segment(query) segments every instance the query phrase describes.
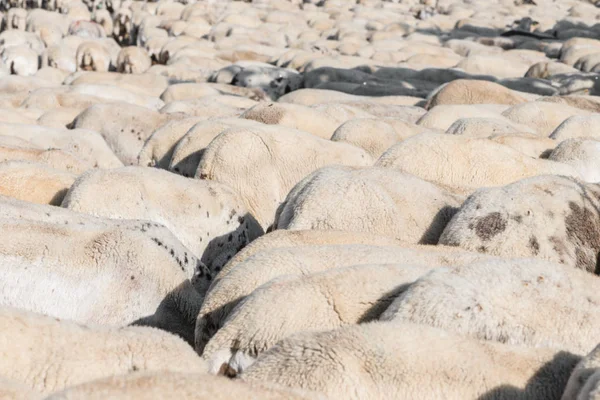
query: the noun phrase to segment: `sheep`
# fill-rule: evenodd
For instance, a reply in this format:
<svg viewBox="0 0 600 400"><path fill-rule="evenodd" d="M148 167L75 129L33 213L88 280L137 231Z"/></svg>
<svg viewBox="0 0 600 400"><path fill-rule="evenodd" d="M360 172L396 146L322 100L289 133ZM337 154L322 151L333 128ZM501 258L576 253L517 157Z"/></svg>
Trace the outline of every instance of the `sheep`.
<svg viewBox="0 0 600 400"><path fill-rule="evenodd" d="M81 129L74 129L74 130L50 128L36 125L15 124L9 123L0 123L0 135L4 135L27 140L39 147L45 149L55 148L67 151L74 155L90 167L113 168L123 165L110 149L104 139L97 132Z"/></svg>
<svg viewBox="0 0 600 400"><path fill-rule="evenodd" d="M547 159L564 163L572 166L577 170L584 181L600 183L600 138L596 139L577 138L573 139L568 139L560 143L550 154Z"/></svg>
<svg viewBox="0 0 600 400"><path fill-rule="evenodd" d="M169 84L168 80L164 77L150 74L121 74L113 72L97 72L89 71L87 72L73 75L63 82L72 86L85 85L108 85L126 90L135 94L145 97L157 98L164 91ZM154 99L156 104L151 107L157 109L164 106L164 102ZM116 100L124 100L117 96ZM152 103L147 99L146 103Z"/></svg>
<svg viewBox="0 0 600 400"><path fill-rule="evenodd" d="M6 30L18 30L25 31L26 28L27 10L20 8L10 8L6 14Z"/></svg>
<svg viewBox="0 0 600 400"><path fill-rule="evenodd" d="M365 151L346 144L331 142L301 131L270 126L263 126L255 128L232 128L220 134L205 149L196 172L196 177L219 181L230 185L244 198L247 208L265 230L272 225L276 209L283 200L288 191L307 174L325 165L332 164L366 166L372 164L372 159Z"/></svg>
<svg viewBox="0 0 600 400"><path fill-rule="evenodd" d="M338 106L343 108L356 110L354 113L354 118L393 118L402 120L410 123L414 123L422 117L427 112L422 108L414 104L387 104L384 102L373 102L361 100L350 101L333 103L319 104L310 107L323 111ZM363 111L359 115L358 111Z"/></svg>
<svg viewBox="0 0 600 400"><path fill-rule="evenodd" d="M7 400L40 400L43 396L39 393L30 389L24 385L9 379L4 378L0 376L0 398Z"/></svg>
<svg viewBox="0 0 600 400"><path fill-rule="evenodd" d="M565 96L558 96L544 97L537 100L537 101L542 102L546 102L564 104L583 110L590 111L594 113L600 111L600 103L594 96L578 95L567 95Z"/></svg>
<svg viewBox="0 0 600 400"><path fill-rule="evenodd" d="M146 72L151 66L151 59L145 50L141 48L133 46L129 46L121 49L118 56L117 61L116 70L121 73L138 74Z"/></svg>
<svg viewBox="0 0 600 400"><path fill-rule="evenodd" d="M568 118L574 116L578 116L589 115L591 112L566 105L539 101L517 104L503 112L502 115L514 122L528 126L541 136L548 136L564 121Z"/></svg>
<svg viewBox="0 0 600 400"><path fill-rule="evenodd" d="M404 245L405 247L385 245L341 244L337 245L297 245L293 247L274 248L261 251L236 264L231 268L226 267L220 274L218 280L210 288L206 295L196 322L195 335L196 350L203 349L206 343L222 325L224 321L235 306L258 287L274 278L285 275L299 276L351 265L365 264L406 263L413 265L438 266L462 264L475 260L488 258L490 256L462 251L444 246L416 246Z"/></svg>
<svg viewBox="0 0 600 400"><path fill-rule="evenodd" d="M505 111L507 105L481 105L483 104L467 105L460 104L458 105L439 105L432 108L417 121L417 125L433 130L447 131L458 119L479 117L486 118L497 118L501 117L501 113Z"/></svg>
<svg viewBox="0 0 600 400"><path fill-rule="evenodd" d="M128 373L133 371L150 372L168 371L201 374L207 371L206 365L185 342L169 333L146 327L130 327L120 328L82 325L72 322L9 307L0 307L0 318L3 328L3 334L0 340L0 348L5 360L0 365L0 374L32 390L46 395L66 387L101 378Z"/></svg>
<svg viewBox="0 0 600 400"><path fill-rule="evenodd" d="M364 149L374 158L378 158L391 146L407 138L423 132L427 132L427 129L401 119L391 118L383 118L379 119L371 118L356 118L348 121L339 126L332 135L331 140L338 142L345 142Z"/></svg>
<svg viewBox="0 0 600 400"><path fill-rule="evenodd" d="M584 397L582 394L593 390L592 387L597 385L597 371L599 371L600 365L600 345L598 345L580 361L572 372L562 397L561 400L576 400L580 399L585 400L591 400L596 398L594 397ZM587 386L590 388L583 388Z"/></svg>
<svg viewBox="0 0 600 400"><path fill-rule="evenodd" d="M97 103L102 103L106 102L104 99L91 95L76 93L72 88L66 87L61 87L57 88L44 88L33 91L21 104L21 108L39 111L46 111L63 108L73 108L77 109L81 112L88 107Z"/></svg>
<svg viewBox="0 0 600 400"><path fill-rule="evenodd" d="M102 84L78 84L72 86L70 89L70 93L95 96L101 99L105 102L117 103L119 102L134 106L140 106L148 109L152 111L161 109L165 104L160 99L137 92L133 90L120 87L118 85Z"/></svg>
<svg viewBox="0 0 600 400"><path fill-rule="evenodd" d="M112 36L114 27L113 19L110 12L106 9L96 9L93 13L93 20L103 28L104 32L104 36Z"/></svg>
<svg viewBox="0 0 600 400"><path fill-rule="evenodd" d="M92 41L82 43L77 49L76 56L76 61L77 71L109 71L111 64L111 60L110 55L106 47L99 43Z"/></svg>
<svg viewBox="0 0 600 400"><path fill-rule="evenodd" d="M509 133L505 134L498 134L487 137L490 140L497 143L508 146L532 158L548 158L551 153L557 145L557 142L549 138L540 137L535 134L527 133ZM578 171L580 175L582 173Z"/></svg>
<svg viewBox="0 0 600 400"><path fill-rule="evenodd" d="M524 77L546 79L553 75L578 72L577 69L565 64L559 62L551 61L541 61L537 63L532 65L526 73Z"/></svg>
<svg viewBox="0 0 600 400"><path fill-rule="evenodd" d="M38 71L40 63L39 55L32 49L23 45L13 46L6 48L0 53L0 57L2 61L8 68L12 74L23 76L32 76Z"/></svg>
<svg viewBox="0 0 600 400"><path fill-rule="evenodd" d="M302 88L280 97L277 101L279 103L289 103L309 106L317 104L332 102L340 103L353 102L362 102L366 100L370 103L376 103L402 105L414 105L423 99L406 96L393 96L371 97L353 95L332 90L317 89L311 88Z"/></svg>
<svg viewBox="0 0 600 400"><path fill-rule="evenodd" d="M66 193L76 179L76 175L69 172L52 168L46 165L29 161L15 160L11 161L0 162L0 194L39 204L60 205Z"/></svg>
<svg viewBox="0 0 600 400"><path fill-rule="evenodd" d="M125 239L138 231L144 234L151 234L153 238L152 243L164 248L165 253L159 256L165 256L173 250L173 258L168 257L164 265L172 264L173 272L181 267L188 271L186 277L193 277L194 283L184 277L181 284L176 285L178 271L171 274L175 277L171 286L164 289L168 292L165 298L157 297L154 303L159 305L154 313L136 320L135 324L156 327L178 334L192 344L194 339L194 328L200 305L213 277L204 265L175 239L171 232L159 224L154 224L144 221L118 221L96 218L90 215L78 213L62 208L25 202L13 198L0 196L0 217L7 220L16 218L43 223L50 226L71 225L89 226L102 230L116 230L117 236L121 230L125 230L125 236L121 235ZM145 240L133 235L133 241ZM185 264L186 255L190 264ZM109 231L104 237L111 237ZM121 256L117 254L115 263ZM141 259L142 264L148 261ZM94 254L84 256L88 258ZM117 247L115 251L121 251Z"/></svg>
<svg viewBox="0 0 600 400"><path fill-rule="evenodd" d="M133 15L132 10L128 9L120 8L116 13L114 18L114 22L112 34L117 42L122 46L132 45L136 43L137 39L133 24Z"/></svg>
<svg viewBox="0 0 600 400"><path fill-rule="evenodd" d="M523 103L527 101L524 97L517 92L493 82L458 79L447 84L433 96L432 96L427 105L428 109L438 105L461 104L504 104L513 105Z"/></svg>
<svg viewBox="0 0 600 400"><path fill-rule="evenodd" d="M406 323L388 322L372 322L331 331L300 333L283 340L264 353L241 376L242 382L269 382L297 389L318 391L331 399L394 399L401 398L440 399L541 399L558 400L567 381L570 372L581 357L557 349L531 349L475 340L426 326Z"/></svg>
<svg viewBox="0 0 600 400"><path fill-rule="evenodd" d="M41 79L58 84L62 83L68 75L66 71L61 70L57 68L53 68L49 66L43 66L36 72L35 76Z"/></svg>
<svg viewBox="0 0 600 400"><path fill-rule="evenodd" d="M292 189L278 210L274 225L275 229L316 229L325 230L329 229L365 232L392 237L407 243L436 244L442 232L462 202L460 198L435 185L411 175L385 168L361 168L332 166L322 168L307 176Z"/></svg>
<svg viewBox="0 0 600 400"><path fill-rule="evenodd" d="M138 219L156 222L164 225L213 272L218 272L227 261L248 243L264 233L255 220L246 211L241 198L227 186L216 182L194 180L178 176L159 169L130 166L116 169L91 171L79 177L68 191L62 203L62 207L100 217L119 219ZM103 201L97 202L100 197Z"/></svg>
<svg viewBox="0 0 600 400"><path fill-rule="evenodd" d="M600 136L596 133L598 128L600 125L600 116L596 115L587 115L583 116L573 116L565 120L550 134L550 138L555 140L559 143L568 139L573 139L589 137L592 138L600 138Z"/></svg>
<svg viewBox="0 0 600 400"><path fill-rule="evenodd" d="M393 264L345 267L299 277L283 276L272 280L261 286L237 305L224 321L223 326L211 339L204 349L197 349L208 363L210 372L215 373L223 370L229 376L240 374L263 352L282 339L296 332L334 329L345 325L361 323L377 319L395 297L402 293L412 282L432 268L426 265L416 266ZM279 312L273 310L273 304L277 304ZM264 315L269 315L268 321L264 320Z"/></svg>
<svg viewBox="0 0 600 400"><path fill-rule="evenodd" d="M206 119L212 119L228 117L237 117L248 107L254 105L254 101L244 98L233 96L223 95L219 95L211 98L207 97L198 99L177 101L170 102L160 109L160 112L164 114L183 114L189 116L202 116Z"/></svg>
<svg viewBox="0 0 600 400"><path fill-rule="evenodd" d="M199 122L189 129L187 133L179 140L174 149L169 165L168 170L187 177L193 177L196 173L198 166L206 148L211 142L216 137L221 133L233 127L250 127L257 126L258 122L253 121L240 118L216 118L218 119L207 120Z"/></svg>
<svg viewBox="0 0 600 400"><path fill-rule="evenodd" d="M469 250L502 256L537 257L594 273L598 273L597 266L600 243L600 186L593 184L587 184L569 177L548 175L525 179L503 187L480 189L467 199L445 228L439 239L440 244L459 247Z"/></svg>
<svg viewBox="0 0 600 400"><path fill-rule="evenodd" d="M478 339L536 348L550 347L585 355L597 342L599 317L595 306L600 299L596 287L600 278L581 270L543 260L514 258L481 261L466 265L434 270L418 279L390 305L380 318L383 322L391 320L424 324Z"/></svg>
<svg viewBox="0 0 600 400"><path fill-rule="evenodd" d="M489 137L493 135L506 134L527 133L532 134L536 132L529 127L521 124L514 123L507 119L502 117L494 118L467 118L459 119L452 124L446 131L447 134L462 135L466 137L481 138Z"/></svg>
<svg viewBox="0 0 600 400"><path fill-rule="evenodd" d="M168 116L149 109L131 104L115 103L93 105L82 112L74 119L71 125L73 128L94 130L99 132L122 163L126 165L136 165L137 157L146 141L154 131L168 121Z"/></svg>
<svg viewBox="0 0 600 400"><path fill-rule="evenodd" d="M333 119L311 108L299 105L287 103L262 102L242 113L241 118L252 120L269 125L279 125L307 132L324 139L329 139L337 127L346 121Z"/></svg>
<svg viewBox="0 0 600 400"><path fill-rule="evenodd" d="M80 112L80 110L66 107L63 107L47 111L39 117L36 121L38 125L53 128L66 128Z"/></svg>
<svg viewBox="0 0 600 400"><path fill-rule="evenodd" d="M272 100L276 100L283 95L291 92L299 88L302 83L302 77L296 71L288 69L277 68L269 65L244 68L235 75L230 83L237 86L246 87L257 87L263 89L269 96Z"/></svg>
<svg viewBox="0 0 600 400"><path fill-rule="evenodd" d="M42 67L48 66L66 71L71 73L77 71L76 58L76 49L75 51L62 44L53 46L49 46L45 53L43 54L42 59Z"/></svg>
<svg viewBox="0 0 600 400"><path fill-rule="evenodd" d="M0 34L0 52L12 47L20 46L29 48L39 55L43 52L45 46L44 43L37 34L30 32L24 32L20 30L6 30Z"/></svg>
<svg viewBox="0 0 600 400"><path fill-rule="evenodd" d="M332 230L275 230L258 238L250 243L234 256L221 270L213 280L211 286L218 284L219 280L239 264L248 258L259 252L277 248L307 245L322 245L353 244L374 245L385 246L402 245L402 242L389 237L386 237L363 232L356 232Z"/></svg>
<svg viewBox="0 0 600 400"><path fill-rule="evenodd" d="M52 394L46 400L99 400L108 398L116 400L163 398L176 398L184 400L197 399L223 400L235 398L240 398L250 400L324 400L323 396L318 393L300 390L296 390L276 385L264 383L256 383L250 384L221 377L216 377L211 375L177 371L146 372L138 372L99 379L69 387L63 391Z"/></svg>
<svg viewBox="0 0 600 400"><path fill-rule="evenodd" d="M371 118L376 115L366 111L365 111L356 105L352 105L340 103L325 103L311 106L310 108L322 113L327 117L335 121L340 121L338 125L349 120L357 118ZM403 107L391 106L392 109L397 110L399 109L401 114L405 114L402 112L407 110ZM386 105L372 105L372 108L382 107L386 108ZM416 121L424 113L420 112L418 117L412 119Z"/></svg>
<svg viewBox="0 0 600 400"><path fill-rule="evenodd" d="M176 147L181 139L186 135L188 131L198 123L205 119L202 117L190 117L177 120L173 120L166 123L152 133L145 142L143 147L137 157L137 165L144 166L149 166L164 169L168 169Z"/></svg>
<svg viewBox="0 0 600 400"><path fill-rule="evenodd" d="M83 323L98 323L112 325L126 324L154 314L160 305L176 300L182 317L198 308L212 278L210 273L164 226L144 221L131 221L113 222L86 217L72 212L37 209L22 205L7 211L14 216L2 217L0 225L5 238L2 251L2 263L4 270L0 284L3 293L2 304L39 312L61 318L68 318ZM61 222L45 222L39 212L53 216ZM35 219L18 219L24 212L36 215ZM194 289L189 281L196 270ZM158 314L165 314L171 310L161 307ZM98 271L98 263L103 266Z"/></svg>
<svg viewBox="0 0 600 400"><path fill-rule="evenodd" d="M168 86L161 95L160 98L167 103L174 101L196 99L208 96L221 94L221 92L217 89L204 83L179 83Z"/></svg>
<svg viewBox="0 0 600 400"><path fill-rule="evenodd" d="M36 9L28 11L26 29L29 32L40 32L42 28L51 26L59 29L62 37L67 35L70 22L64 14L57 13L47 9Z"/></svg>
<svg viewBox="0 0 600 400"><path fill-rule="evenodd" d="M453 135L430 133L422 133L397 144L388 149L376 162L374 166L396 169L419 177L442 186L469 193L482 186L501 186L528 177L547 174L553 174L577 177L580 176L573 167L557 162L533 159L511 148L486 139L464 137L460 135Z"/></svg>
<svg viewBox="0 0 600 400"><path fill-rule="evenodd" d="M521 77L525 75L534 62L518 61L519 60L514 59L507 62L505 56L479 55L469 55L456 64L456 67L470 74L491 75L500 78L506 78ZM542 60L537 60L535 62L538 62Z"/></svg>
<svg viewBox="0 0 600 400"><path fill-rule="evenodd" d="M88 39L98 39L106 37L106 33L103 26L97 23L92 21L77 20L72 22L69 26L68 33L69 35L78 36Z"/></svg>
<svg viewBox="0 0 600 400"><path fill-rule="evenodd" d="M88 167L85 163L69 152L57 149L41 149L36 146L29 144L12 144L0 142L0 163L8 161L28 161L46 165L54 169L61 170L77 174L84 172Z"/></svg>

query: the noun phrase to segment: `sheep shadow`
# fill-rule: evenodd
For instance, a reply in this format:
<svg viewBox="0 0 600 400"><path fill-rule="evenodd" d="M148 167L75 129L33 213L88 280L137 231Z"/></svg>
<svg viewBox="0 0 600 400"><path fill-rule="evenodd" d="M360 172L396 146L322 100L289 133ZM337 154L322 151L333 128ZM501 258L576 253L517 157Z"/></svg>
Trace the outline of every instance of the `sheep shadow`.
<svg viewBox="0 0 600 400"><path fill-rule="evenodd" d="M457 207L445 206L438 211L432 220L431 223L420 239L418 244L425 244L436 245L445 228L457 212L459 211L460 205Z"/></svg>
<svg viewBox="0 0 600 400"><path fill-rule="evenodd" d="M130 323L128 326L141 326L157 328L171 333L181 338L193 347L196 318L205 295L197 292L188 278L178 286L166 295L164 299L160 302L154 314L140 318ZM186 302L181 300L186 298Z"/></svg>

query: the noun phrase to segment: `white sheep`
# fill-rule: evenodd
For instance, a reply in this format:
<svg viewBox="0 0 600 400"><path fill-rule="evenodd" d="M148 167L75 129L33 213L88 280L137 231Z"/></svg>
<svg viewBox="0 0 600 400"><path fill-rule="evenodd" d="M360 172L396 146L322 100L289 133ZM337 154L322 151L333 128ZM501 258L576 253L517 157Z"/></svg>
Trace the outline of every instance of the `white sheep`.
<svg viewBox="0 0 600 400"><path fill-rule="evenodd" d="M529 127L521 124L516 124L504 117L488 118L481 118L476 117L472 118L464 118L456 121L446 130L446 134L461 135L468 137L473 137L486 138L494 135L505 134L536 133Z"/></svg>
<svg viewBox="0 0 600 400"><path fill-rule="evenodd" d="M432 268L426 265L417 266L394 264L365 265L340 268L304 276L284 276L274 279L259 287L235 307L225 320L221 329L213 336L204 349L196 348L208 362L210 373L225 372L229 376L241 373L253 362L255 358L279 341L297 332L328 330L347 325L367 322L378 318L396 296L400 294L415 280ZM278 304L277 309L273 309L273 304Z"/></svg>
<svg viewBox="0 0 600 400"><path fill-rule="evenodd" d="M181 139L185 136L190 129L205 118L201 117L189 117L181 119L169 121L154 131L151 135L145 142L143 147L137 157L137 165L144 166L149 166L164 169L168 169L176 147Z"/></svg>
<svg viewBox="0 0 600 400"><path fill-rule="evenodd" d="M372 159L365 151L343 143L336 143L319 138L311 134L291 129L264 125L254 128L232 128L222 133L213 140L204 151L195 175L201 179L216 180L230 185L242 195L249 211L265 229L272 225L276 209L292 187L308 174L321 167L330 164L365 166L372 164Z"/></svg>
<svg viewBox="0 0 600 400"><path fill-rule="evenodd" d="M40 393L33 390L22 384L6 378L0 376L0 398L7 400L39 400L43 397Z"/></svg>
<svg viewBox="0 0 600 400"><path fill-rule="evenodd" d="M505 111L507 107L506 105L488 105L484 104L466 105L440 105L432 108L417 121L417 125L433 130L437 130L446 131L458 120L466 118L498 118L502 116L501 113Z"/></svg>
<svg viewBox="0 0 600 400"><path fill-rule="evenodd" d="M2 61L8 68L12 74L23 76L32 76L38 71L40 64L40 57L35 51L28 47L23 45L13 46L5 48L0 54L0 57Z"/></svg>
<svg viewBox="0 0 600 400"><path fill-rule="evenodd" d="M555 103L540 101L534 101L516 105L504 111L502 115L513 122L528 126L536 131L540 136L548 136L567 119L574 116L583 116L590 115L589 111L577 108L564 104Z"/></svg>
<svg viewBox="0 0 600 400"><path fill-rule="evenodd" d="M597 344L600 317L595 306L600 300L600 296L596 288L600 278L587 272L543 260L514 258L490 260L459 266L435 270L423 276L393 302L379 319L421 323L474 338L530 347L551 347L584 354Z"/></svg>
<svg viewBox="0 0 600 400"><path fill-rule="evenodd" d="M252 120L269 125L278 125L307 132L324 139L330 139L335 130L343 123L347 121L342 118L335 119L313 108L295 104L287 103L262 102L242 113L241 118Z"/></svg>
<svg viewBox="0 0 600 400"><path fill-rule="evenodd" d="M73 173L78 174L82 173L89 168L82 160L67 151L56 149L41 149L35 145L23 143L24 144L15 144L3 143L0 138L0 163L7 161L15 160L28 161L46 165L51 168Z"/></svg>
<svg viewBox="0 0 600 400"><path fill-rule="evenodd" d="M503 187L479 189L464 202L460 209L446 227L438 243L450 246L458 246L465 249L505 257L537 257L594 273L597 273L598 254L600 250L600 186L593 184L588 184L568 177L548 175L525 179Z"/></svg>
<svg viewBox="0 0 600 400"><path fill-rule="evenodd" d="M11 30L19 30L24 31L26 28L27 10L20 8L10 8L7 12L5 17L6 19L6 28L4 29Z"/></svg>
<svg viewBox="0 0 600 400"><path fill-rule="evenodd" d="M221 133L233 127L250 127L257 126L257 122L240 118L218 118L199 122L192 127L188 131L177 143L174 149L168 168L171 171L187 177L193 177L195 174L205 149L211 142L216 137Z"/></svg>
<svg viewBox="0 0 600 400"><path fill-rule="evenodd" d="M402 119L389 117L391 118L360 118L352 119L342 124L336 129L331 137L331 141L344 142L360 147L364 149L375 159L379 157L389 148L393 145L417 134L428 131L428 129Z"/></svg>
<svg viewBox="0 0 600 400"><path fill-rule="evenodd" d="M76 61L77 71L109 71L111 64L110 52L101 43L93 41L88 41L83 43L78 47L76 55Z"/></svg>
<svg viewBox="0 0 600 400"><path fill-rule="evenodd" d="M312 229L325 230L330 229L372 233L383 236L388 236L408 243L437 244L440 235L462 202L460 198L433 184L408 174L386 168L364 168L331 166L322 168L309 175L293 188L278 210L274 227L278 229L288 229L293 230Z"/></svg>
<svg viewBox="0 0 600 400"><path fill-rule="evenodd" d="M73 84L70 90L71 93L75 93L83 95L92 95L100 98L107 102L117 103L120 102L131 105L143 107L153 111L161 109L165 104L159 99L153 96L148 95L136 89L130 88L119 87L119 85L104 84ZM118 76L123 76L123 74L114 74Z"/></svg>
<svg viewBox="0 0 600 400"><path fill-rule="evenodd" d="M0 123L0 135L3 135L26 140L41 148L46 149L56 148L67 151L76 156L90 167L113 168L123 165L111 150L101 135L94 131L82 129L76 129L70 130L65 128L61 129L47 127L36 125L17 124L9 123Z"/></svg>
<svg viewBox="0 0 600 400"><path fill-rule="evenodd" d="M387 246L402 245L402 242L389 237L381 236L363 232L357 232L330 230L275 230L256 239L239 252L222 268L220 273L215 278L210 286L214 286L219 280L240 263L250 257L259 252L278 248L308 245L324 245L357 244Z"/></svg>
<svg viewBox="0 0 600 400"><path fill-rule="evenodd" d="M102 220L58 208L17 203L3 213L8 215L1 219L2 232L7 236L2 245L2 277L0 284L3 293L2 304L22 308L84 323L99 323L111 325L121 325L155 314L160 305L175 300L181 317L191 312L195 316L212 277L208 269L163 226L147 221L118 221ZM194 288L189 284L195 270ZM11 205L3 201L3 208ZM27 214L34 216L25 219Z"/></svg>
<svg viewBox="0 0 600 400"><path fill-rule="evenodd" d="M16 160L0 162L0 194L22 200L40 204L60 205L65 195L75 180L77 176L70 172L53 168L43 164L30 161Z"/></svg>
<svg viewBox="0 0 600 400"><path fill-rule="evenodd" d="M581 357L555 349L532 349L476 340L422 325L392 322L373 322L331 331L297 334L281 341L265 353L241 375L241 380L248 383L267 382L299 389L321 392L330 399L350 399L357 400L415 398L430 400L442 398L452 400L474 399L559 400L570 373Z"/></svg>
<svg viewBox="0 0 600 400"><path fill-rule="evenodd" d="M168 116L141 106L119 103L109 103L107 104L97 104L88 108L76 117L72 124L72 128L93 130L101 134L117 157L126 165L136 165L137 157L148 137L158 128L170 120Z"/></svg>
<svg viewBox="0 0 600 400"><path fill-rule="evenodd" d="M128 93L131 99L123 98L126 96L117 96L111 99L113 101L128 101L134 104L144 105L149 108L156 109L163 107L165 103L157 98L165 89L169 84L167 78L159 75L151 74L122 74L111 72L102 72L89 71L73 74L65 79L64 84L72 86L87 85L100 85L106 89L105 86L114 87L126 90L123 94ZM96 94L100 97L102 94Z"/></svg>
<svg viewBox="0 0 600 400"><path fill-rule="evenodd" d="M250 242L263 233L262 229L244 207L242 199L230 188L217 182L201 181L181 177L160 169L130 166L116 169L91 171L78 178L66 195L61 206L71 210L105 218L122 219L135 219L153 221L166 226L187 248L207 265L211 271L218 272L227 261Z"/></svg>
<svg viewBox="0 0 600 400"><path fill-rule="evenodd" d="M557 142L549 138L542 137L529 133L507 133L505 134L500 134L489 136L488 139L495 142L508 146L520 152L533 158L548 158L549 155L556 146Z"/></svg>
<svg viewBox="0 0 600 400"><path fill-rule="evenodd" d="M133 46L129 46L121 49L118 56L116 66L116 70L121 73L138 74L146 72L151 66L151 59L147 52L141 48Z"/></svg>
<svg viewBox="0 0 600 400"><path fill-rule="evenodd" d="M598 128L600 128L600 115L584 115L582 116L573 116L564 120L550 135L550 137L560 143L568 139L583 138L587 137L594 138L600 137L598 133Z"/></svg>
<svg viewBox="0 0 600 400"><path fill-rule="evenodd" d="M490 257L443 246L405 246L354 244L339 244L337 245L296 245L292 247L271 248L261 251L232 266L227 266L219 276L218 282L211 286L206 295L196 322L195 341L197 349L203 349L206 343L222 325L228 315L235 306L258 287L275 278L286 275L301 276L347 266L362 264L386 264L391 263L430 266L460 265L480 259L486 259Z"/></svg>
<svg viewBox="0 0 600 400"><path fill-rule="evenodd" d="M407 139L393 146L384 153L375 164L377 166L396 169L419 177L446 187L469 193L482 186L498 186L508 184L527 177L549 174L564 175L578 177L578 173L573 167L557 162L531 158L516 150L484 138L471 138L458 135L423 133Z"/></svg>
<svg viewBox="0 0 600 400"><path fill-rule="evenodd" d="M478 80L457 79L447 84L432 97L427 104L427 108L432 108L439 105L462 104L504 104L513 105L523 103L527 101L519 92L507 88L497 83Z"/></svg>
<svg viewBox="0 0 600 400"><path fill-rule="evenodd" d="M576 169L584 181L591 182L600 183L600 137L598 138L580 138L568 139L562 142L552 151L548 157L549 160L560 162L570 165Z"/></svg>
<svg viewBox="0 0 600 400"><path fill-rule="evenodd" d="M123 46L128 45L133 45L136 41L136 36L134 31L133 22L133 15L132 10L124 8L119 8L114 18L114 22L112 34L118 43Z"/></svg>
<svg viewBox="0 0 600 400"><path fill-rule="evenodd" d="M0 365L0 375L40 393L48 394L67 387L96 379L133 372L168 371L200 374L206 372L206 365L184 341L171 334L152 328L142 327L111 328L92 325L89 326L8 307L0 307L0 318L3 328L3 333L0 339L0 351L3 355L3 361Z"/></svg>
<svg viewBox="0 0 600 400"><path fill-rule="evenodd" d="M307 391L290 389L279 385L264 383L255 383L251 384L212 375L176 371L150 371L148 372L138 372L99 379L70 387L63 391L52 394L46 400L102 400L108 398L112 400L120 400L160 398L175 398L183 400L221 400L234 399L257 400L325 400L321 394Z"/></svg>

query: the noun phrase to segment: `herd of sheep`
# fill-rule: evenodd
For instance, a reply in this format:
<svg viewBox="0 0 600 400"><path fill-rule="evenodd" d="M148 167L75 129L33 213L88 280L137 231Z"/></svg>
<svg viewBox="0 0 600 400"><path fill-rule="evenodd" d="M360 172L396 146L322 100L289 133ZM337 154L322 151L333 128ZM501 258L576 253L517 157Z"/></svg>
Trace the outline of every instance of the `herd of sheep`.
<svg viewBox="0 0 600 400"><path fill-rule="evenodd" d="M142 400L146 399L221 400L393 400L600 400L600 3L589 0L195 0L0 0L0 400Z"/></svg>

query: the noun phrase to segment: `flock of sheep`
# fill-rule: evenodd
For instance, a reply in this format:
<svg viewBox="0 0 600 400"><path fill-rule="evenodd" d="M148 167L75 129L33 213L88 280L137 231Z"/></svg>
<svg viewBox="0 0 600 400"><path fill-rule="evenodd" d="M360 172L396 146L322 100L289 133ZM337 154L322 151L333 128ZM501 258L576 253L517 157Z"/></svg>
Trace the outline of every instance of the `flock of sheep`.
<svg viewBox="0 0 600 400"><path fill-rule="evenodd" d="M278 0L177 2L173 0L0 0L0 400L251 399L600 400L600 10L592 0Z"/></svg>

